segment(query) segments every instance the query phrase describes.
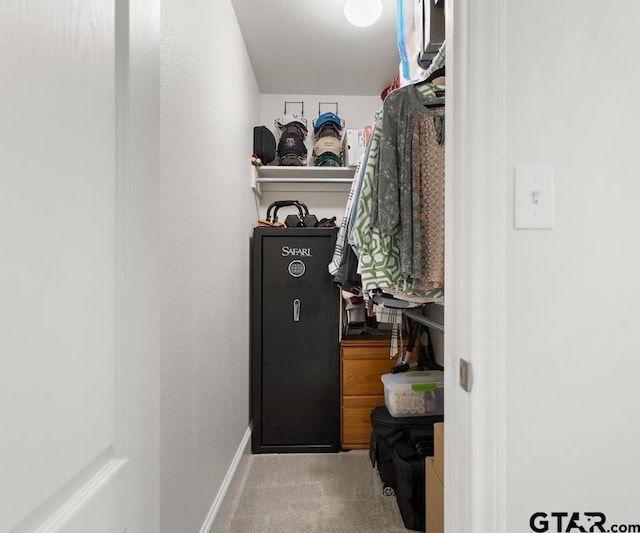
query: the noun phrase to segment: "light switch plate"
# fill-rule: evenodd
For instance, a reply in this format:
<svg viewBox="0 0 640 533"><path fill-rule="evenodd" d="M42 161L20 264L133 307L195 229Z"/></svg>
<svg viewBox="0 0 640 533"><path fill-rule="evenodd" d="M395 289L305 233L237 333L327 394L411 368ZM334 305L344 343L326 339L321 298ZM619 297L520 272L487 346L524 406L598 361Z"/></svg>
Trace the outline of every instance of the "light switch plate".
<svg viewBox="0 0 640 533"><path fill-rule="evenodd" d="M550 229L554 227L555 193L554 188L554 167L548 166L517 166L515 170L515 218L514 225L516 229Z"/></svg>

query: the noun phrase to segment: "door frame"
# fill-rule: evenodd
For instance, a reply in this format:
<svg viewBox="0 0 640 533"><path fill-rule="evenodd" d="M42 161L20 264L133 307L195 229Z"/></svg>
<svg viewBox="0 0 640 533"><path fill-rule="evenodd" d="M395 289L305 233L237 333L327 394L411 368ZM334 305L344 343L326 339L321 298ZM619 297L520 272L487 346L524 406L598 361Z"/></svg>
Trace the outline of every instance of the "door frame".
<svg viewBox="0 0 640 533"><path fill-rule="evenodd" d="M446 471L445 494L445 529L447 533L505 533L505 348L506 342L505 313L507 200L506 137L505 105L506 95L506 6L504 0L446 0L447 18L446 53L447 57L446 206L446 267L447 289L445 316L445 352L447 401L445 408ZM459 383L460 359L471 362L474 382L470 393L463 390Z"/></svg>
<svg viewBox="0 0 640 533"><path fill-rule="evenodd" d="M160 339L158 252L159 248L160 102L160 3L155 0L115 0L117 17L117 65L116 69L118 161L118 201L120 212L118 272L121 277L119 336L121 345L120 379L126 396L119 401L119 439L130 462L132 482L128 487L132 521L127 531L160 531L160 463L159 459L160 391L159 367Z"/></svg>

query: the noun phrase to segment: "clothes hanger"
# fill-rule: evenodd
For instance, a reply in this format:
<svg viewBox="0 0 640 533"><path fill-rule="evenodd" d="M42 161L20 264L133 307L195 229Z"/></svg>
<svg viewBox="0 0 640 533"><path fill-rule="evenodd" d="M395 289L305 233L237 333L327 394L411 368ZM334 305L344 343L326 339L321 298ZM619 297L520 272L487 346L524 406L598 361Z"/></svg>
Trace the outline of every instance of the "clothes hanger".
<svg viewBox="0 0 640 533"><path fill-rule="evenodd" d="M445 66L443 66L439 68L434 70L424 81L424 83L433 81L434 79L445 76Z"/></svg>
<svg viewBox="0 0 640 533"><path fill-rule="evenodd" d="M443 66L430 73L428 77L413 84L417 87L423 86L431 82L435 79L445 76L445 67Z"/></svg>
<svg viewBox="0 0 640 533"><path fill-rule="evenodd" d="M445 67L443 66L437 69L436 69L426 78L414 84L414 86L424 97L426 94L426 86L430 84L434 80L445 75ZM436 97L431 99L423 105L430 107L435 106L440 106L445 104L445 92L443 88L438 88L436 91Z"/></svg>

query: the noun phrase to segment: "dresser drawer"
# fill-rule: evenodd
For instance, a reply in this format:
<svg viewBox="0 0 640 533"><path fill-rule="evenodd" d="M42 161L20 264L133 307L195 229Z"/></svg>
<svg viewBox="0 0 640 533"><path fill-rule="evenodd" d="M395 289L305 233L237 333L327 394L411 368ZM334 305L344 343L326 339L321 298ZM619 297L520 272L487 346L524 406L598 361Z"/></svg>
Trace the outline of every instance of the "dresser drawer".
<svg viewBox="0 0 640 533"><path fill-rule="evenodd" d="M385 344L378 341L375 344L371 343L367 343L354 345L342 344L342 359L364 359L368 360L375 359L389 359L390 355L390 342L388 339ZM406 343L403 347L406 348Z"/></svg>
<svg viewBox="0 0 640 533"><path fill-rule="evenodd" d="M341 343L341 440L343 449L361 449L369 447L371 432L370 416L372 409L385 404L384 395L384 387L380 377L390 372L391 368L398 362L398 358L390 359L391 339L368 336L344 337ZM418 342L410 359L415 360L419 351ZM403 357L407 347L406 338L401 351Z"/></svg>
<svg viewBox="0 0 640 533"><path fill-rule="evenodd" d="M390 369L395 365L395 360L389 360L388 358L380 360L342 360L342 392L343 396L356 395L384 395L384 387L381 380L382 375L390 372Z"/></svg>
<svg viewBox="0 0 640 533"><path fill-rule="evenodd" d="M355 448L368 448L369 446L372 427L370 421L370 415L373 408L384 404L384 395L374 395L376 396L343 397L342 422L342 445L344 449Z"/></svg>

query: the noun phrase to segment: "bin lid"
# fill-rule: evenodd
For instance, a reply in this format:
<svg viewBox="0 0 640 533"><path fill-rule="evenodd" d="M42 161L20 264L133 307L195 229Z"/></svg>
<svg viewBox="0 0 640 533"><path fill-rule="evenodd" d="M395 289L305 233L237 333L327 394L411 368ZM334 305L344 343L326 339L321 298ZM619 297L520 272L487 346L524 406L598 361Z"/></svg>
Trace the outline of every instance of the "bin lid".
<svg viewBox="0 0 640 533"><path fill-rule="evenodd" d="M382 375L381 379L385 387L391 390L400 389L411 390L423 392L427 392L444 386L444 371L429 370L427 371L409 371L404 373L390 374L392 373Z"/></svg>

